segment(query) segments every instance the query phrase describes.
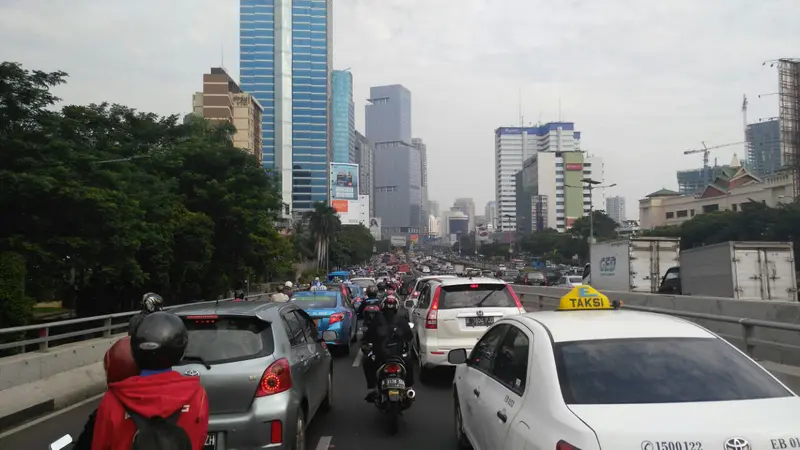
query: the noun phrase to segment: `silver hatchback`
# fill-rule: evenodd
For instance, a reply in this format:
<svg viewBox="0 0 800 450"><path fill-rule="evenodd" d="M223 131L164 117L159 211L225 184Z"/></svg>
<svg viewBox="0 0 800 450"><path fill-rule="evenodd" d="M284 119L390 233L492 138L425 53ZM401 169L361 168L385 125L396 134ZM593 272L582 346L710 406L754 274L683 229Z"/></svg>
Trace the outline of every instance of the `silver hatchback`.
<svg viewBox="0 0 800 450"><path fill-rule="evenodd" d="M305 449L305 428L317 413L331 408L333 367L331 355L319 337L314 322L303 310L292 304L254 301L182 306L171 311L184 319L190 336L184 360L175 370L187 376L199 376L209 398L209 430L204 450Z"/></svg>

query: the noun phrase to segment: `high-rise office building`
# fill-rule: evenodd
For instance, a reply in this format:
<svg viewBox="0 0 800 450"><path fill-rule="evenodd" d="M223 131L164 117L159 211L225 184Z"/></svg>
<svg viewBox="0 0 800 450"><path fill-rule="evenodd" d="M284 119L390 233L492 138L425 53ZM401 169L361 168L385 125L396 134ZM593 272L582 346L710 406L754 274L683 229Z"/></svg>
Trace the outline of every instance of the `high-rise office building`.
<svg viewBox="0 0 800 450"><path fill-rule="evenodd" d="M463 212L468 218L468 226L470 230L474 230L475 226L475 216L476 216L474 200L471 198L459 198L454 201L453 208L457 209Z"/></svg>
<svg viewBox="0 0 800 450"><path fill-rule="evenodd" d="M626 213L625 198L620 196L614 196L606 198L606 214L615 221L620 224L627 220Z"/></svg>
<svg viewBox="0 0 800 450"><path fill-rule="evenodd" d="M497 229L498 225L497 214L497 201L490 201L486 203L484 210L484 216L486 217L486 221L487 225L493 229Z"/></svg>
<svg viewBox="0 0 800 450"><path fill-rule="evenodd" d="M423 227L427 222L430 212L428 209L428 197L427 150L427 146L421 138L412 138L412 144L420 153L421 169L421 207L422 221Z"/></svg>
<svg viewBox="0 0 800 450"><path fill-rule="evenodd" d="M332 57L331 32L331 0L240 0L240 74L242 89L256 98L264 108L262 123L262 165L280 175L282 201L297 213L311 210L315 202L329 202L329 149L331 140L329 110L330 87L329 76Z"/></svg>
<svg viewBox="0 0 800 450"><path fill-rule="evenodd" d="M370 217L375 217L374 202L374 158L372 145L366 137L357 131L355 131L355 146L356 162L359 166L359 195L369 195L369 209Z"/></svg>
<svg viewBox="0 0 800 450"><path fill-rule="evenodd" d="M429 200L427 205L427 209L429 213L431 216L439 218L440 216L440 209L439 202L434 200Z"/></svg>
<svg viewBox="0 0 800 450"><path fill-rule="evenodd" d="M336 70L331 74L332 93L331 104L332 140L332 161L343 163L355 163L357 158L355 148L355 118L353 96L353 80L351 72Z"/></svg>
<svg viewBox="0 0 800 450"><path fill-rule="evenodd" d="M234 145L254 155L261 161L262 153L262 136L261 129L263 109L257 100L251 95L243 92L239 85L233 80L223 68L211 68L209 73L203 75L203 91L195 93L193 97L193 113L212 122L230 122L235 126L237 131L232 137Z"/></svg>
<svg viewBox="0 0 800 450"><path fill-rule="evenodd" d="M375 216L382 219L382 234L389 235L417 234L424 230L421 211L422 207L422 164L420 151L412 145L411 122L411 92L401 85L390 85L370 88L370 98L366 108L366 136L373 145L374 161L374 176Z"/></svg>
<svg viewBox="0 0 800 450"><path fill-rule="evenodd" d="M748 146L746 158L747 158L748 169L753 171L757 175L761 177L772 174L781 169L784 164L781 151L780 138L780 123L778 119L771 120L747 125L746 134Z"/></svg>
<svg viewBox="0 0 800 450"><path fill-rule="evenodd" d="M580 150L580 131L575 131L574 122L555 122L532 127L502 127L495 130L495 199L497 203L497 224L501 230L514 230L516 226L516 193L515 176L522 168L523 162L538 152L562 152Z"/></svg>

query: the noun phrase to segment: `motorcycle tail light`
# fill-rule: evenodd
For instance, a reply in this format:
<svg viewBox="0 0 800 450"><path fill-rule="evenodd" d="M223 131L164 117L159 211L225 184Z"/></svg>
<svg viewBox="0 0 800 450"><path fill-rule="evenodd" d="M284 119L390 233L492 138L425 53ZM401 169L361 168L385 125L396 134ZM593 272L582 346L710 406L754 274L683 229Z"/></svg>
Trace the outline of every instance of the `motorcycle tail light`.
<svg viewBox="0 0 800 450"><path fill-rule="evenodd" d="M393 364L388 364L384 369L384 373L396 374L400 372L401 368L399 365Z"/></svg>

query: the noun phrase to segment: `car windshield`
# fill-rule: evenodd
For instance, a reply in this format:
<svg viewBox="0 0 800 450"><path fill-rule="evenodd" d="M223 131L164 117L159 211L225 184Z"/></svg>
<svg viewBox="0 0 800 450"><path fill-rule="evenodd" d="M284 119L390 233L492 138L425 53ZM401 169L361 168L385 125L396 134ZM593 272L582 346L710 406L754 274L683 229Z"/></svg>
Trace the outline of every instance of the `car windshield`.
<svg viewBox="0 0 800 450"><path fill-rule="evenodd" d="M290 302L297 304L297 306L305 310L314 309L322 309L337 308L337 292L324 291L326 292L302 293L298 293L290 299Z"/></svg>
<svg viewBox="0 0 800 450"><path fill-rule="evenodd" d="M564 400L568 404L643 404L740 400L787 397L792 395L760 367L728 344L718 338L653 338L649 339L622 339L566 342L555 344L555 354L558 376Z"/></svg>
<svg viewBox="0 0 800 450"><path fill-rule="evenodd" d="M495 283L489 284L462 284L442 287L439 302L439 309L475 308L478 307L515 307L516 303L509 290L505 284Z"/></svg>
<svg viewBox="0 0 800 450"><path fill-rule="evenodd" d="M189 339L185 353L186 357L194 357L202 359L205 363L214 364L244 360L271 355L274 349L274 343L272 333L267 331L270 327L270 323L251 317L191 316L182 317L187 328Z"/></svg>

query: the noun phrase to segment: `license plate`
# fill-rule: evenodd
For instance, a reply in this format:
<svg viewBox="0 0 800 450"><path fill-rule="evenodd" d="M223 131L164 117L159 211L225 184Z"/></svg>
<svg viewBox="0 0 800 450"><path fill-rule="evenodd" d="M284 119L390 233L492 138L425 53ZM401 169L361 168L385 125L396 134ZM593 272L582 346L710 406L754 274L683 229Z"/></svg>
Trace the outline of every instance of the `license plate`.
<svg viewBox="0 0 800 450"><path fill-rule="evenodd" d="M383 380L383 384L385 388L405 388L405 383L403 379L399 378L391 378Z"/></svg>
<svg viewBox="0 0 800 450"><path fill-rule="evenodd" d="M494 321L494 317L467 317L466 320L466 325L469 327L483 327L491 325Z"/></svg>
<svg viewBox="0 0 800 450"><path fill-rule="evenodd" d="M389 389L388 394L390 397L395 396L399 396L399 390L390 390Z"/></svg>
<svg viewBox="0 0 800 450"><path fill-rule="evenodd" d="M216 433L208 433L203 447L203 450L214 450L216 449L217 437Z"/></svg>

